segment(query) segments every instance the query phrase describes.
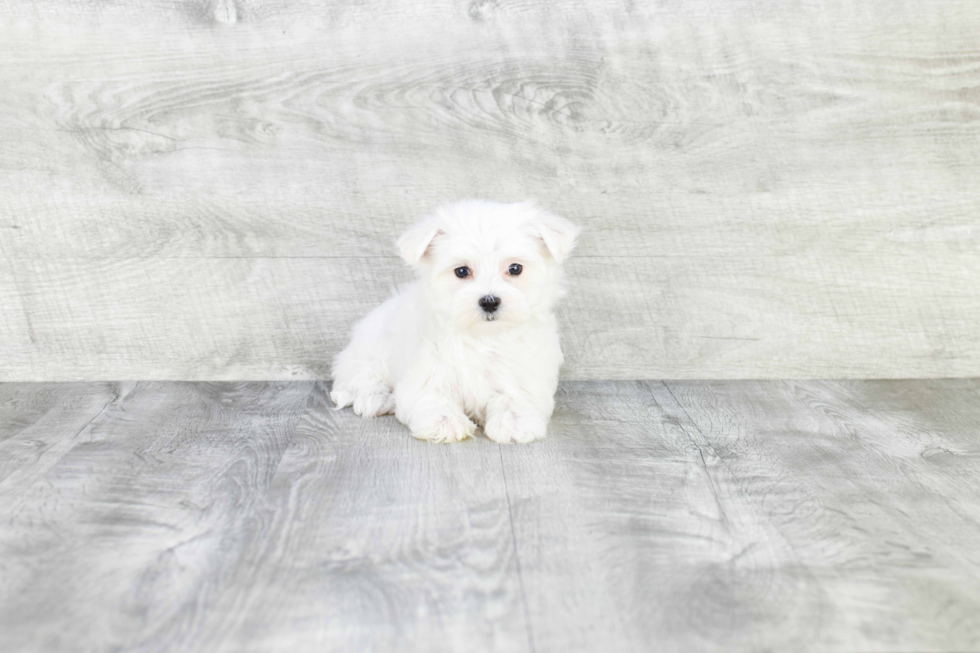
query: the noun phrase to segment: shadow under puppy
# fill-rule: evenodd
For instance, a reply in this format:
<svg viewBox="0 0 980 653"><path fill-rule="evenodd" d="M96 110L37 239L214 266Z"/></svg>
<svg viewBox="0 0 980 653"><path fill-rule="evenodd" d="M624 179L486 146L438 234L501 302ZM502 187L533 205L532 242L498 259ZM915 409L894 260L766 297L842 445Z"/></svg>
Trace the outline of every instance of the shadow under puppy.
<svg viewBox="0 0 980 653"><path fill-rule="evenodd" d="M553 306L563 294L561 262L571 253L580 230L570 222L545 210L532 201L510 204L471 200L443 206L398 238L397 246L403 259L418 270L419 279L401 290L354 325L350 343L336 358L332 368L333 388L330 396L338 409L353 405L354 413L366 417L394 413L416 438L438 442L460 441L474 434L477 423L494 442L527 442L544 437L553 408L562 356Z"/></svg>

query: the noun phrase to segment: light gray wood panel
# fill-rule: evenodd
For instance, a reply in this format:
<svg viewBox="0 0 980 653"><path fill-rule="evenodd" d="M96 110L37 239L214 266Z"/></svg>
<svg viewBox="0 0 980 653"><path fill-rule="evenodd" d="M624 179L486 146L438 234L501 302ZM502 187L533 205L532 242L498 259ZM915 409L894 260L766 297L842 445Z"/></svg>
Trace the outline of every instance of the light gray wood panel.
<svg viewBox="0 0 980 653"><path fill-rule="evenodd" d="M980 383L974 381L931 383L912 381L843 384L834 382L670 383L666 385L696 425L703 451L734 482L728 491L747 500L769 523L792 554L791 567L806 567L821 590L820 610L813 615L813 647L819 650L974 650L980 643L980 565L975 555L961 547L980 536L980 490L975 482L980 428Z"/></svg>
<svg viewBox="0 0 980 653"><path fill-rule="evenodd" d="M268 537L254 537L242 558L239 573L230 578L215 609L226 624L214 644L200 645L200 651L377 651L400 650L449 651L529 651L529 643L500 458L492 443L472 440L457 447L441 447L414 440L392 417L365 422L348 411L333 412L325 386L318 384L259 512Z"/></svg>
<svg viewBox="0 0 980 653"><path fill-rule="evenodd" d="M19 385L1 384L0 389L0 485L0 496L7 500L44 475L76 442L79 437L85 437L86 427L117 397L109 384L65 384Z"/></svg>
<svg viewBox="0 0 980 653"><path fill-rule="evenodd" d="M712 453L699 445L694 427L677 406L665 404L649 384L641 382L564 384L551 430L553 437L531 448L507 448L503 453L514 513L515 530L534 638L539 650L593 650L646 651L654 641L658 650L806 650L825 625L821 616L828 599L807 564L802 564L750 496L737 491L738 482Z"/></svg>
<svg viewBox="0 0 980 653"><path fill-rule="evenodd" d="M515 200L530 195L587 227L578 255L621 266L620 278L609 276L616 310L579 313L570 323L568 378L832 376L961 376L980 370L976 303L957 289L979 280L973 261L980 258L980 132L977 115L980 8L967 0L939 3L830 2L550 3L534 2L338 3L274 2L2 3L14 19L0 26L0 249L8 266L114 267L122 259L188 287L194 274L185 260L254 258L351 257L375 269L364 279L364 293L373 293L393 275L392 240L410 221L436 203L466 195ZM245 319L210 320L210 308L241 302L238 295L192 296L171 305L172 334L105 327L72 291L81 282L46 288L49 300L26 310L45 280L26 269L17 288L4 286L3 379L292 377L319 374L308 354L326 341L312 329L279 329L267 343ZM273 284L328 302L335 317L324 358L334 354L359 308L337 284L332 294L292 269ZM102 276L106 296L136 295L97 313L106 326L128 321L129 301L147 302L143 314L157 311L128 271L118 279ZM648 300L672 289L675 276L697 288L716 288L723 316L703 291L665 325ZM257 325L317 321L321 315L283 309L291 299L247 298L248 315ZM41 331L87 331L78 338L36 343L33 322L51 320ZM220 271L221 284L252 284L246 265ZM789 279L740 279L732 270L790 271ZM579 344L600 337L618 353L606 360ZM589 265L571 268L572 286L594 284ZM189 333L208 333L218 354L200 348ZM932 279L951 279L955 292L931 292ZM910 292L876 297L882 284ZM805 316L839 313L831 325ZM632 275L657 264L653 277Z"/></svg>
<svg viewBox="0 0 980 653"><path fill-rule="evenodd" d="M841 196L831 185L805 197L791 190L757 194L715 194L640 188L615 190L618 197L570 195L539 200L572 218L584 228L575 256L633 260L647 257L670 258L704 255L732 258L818 256L832 266L852 255L869 255L892 261L907 255L977 254L980 250L980 228L976 216L980 191L966 190L937 174L925 180L869 188L861 197ZM95 190L90 197L76 196L68 207L61 196L46 194L30 198L29 205L8 209L0 244L10 263L43 259L79 259L84 260L230 258L354 258L398 261L393 243L399 234L433 205L453 199L451 193L423 196L424 189L399 189L400 198L370 197L356 206L338 206L334 198L308 197L299 193L267 196L245 187L229 197L185 195L118 197ZM486 193L507 201L532 194L528 192ZM14 183L9 184L8 207L16 196ZM475 188L469 195L483 195ZM889 195L884 201L876 193Z"/></svg>
<svg viewBox="0 0 980 653"><path fill-rule="evenodd" d="M136 0L130 2L87 0L65 3L54 0L1 0L0 7L11 18L101 25L117 23L133 23L189 27L214 27L238 24L317 28L374 25L387 28L440 20L452 27L472 22L486 26L518 24L522 21L541 21L548 25L611 25L621 29L630 21L655 19L682 22L738 19L746 23L791 19L828 20L832 18L845 18L855 25L867 20L880 22L884 10L893 21L917 19L926 24L949 22L962 17L964 4L961 0L937 0L930 5L931 13L922 14L920 0L869 0L861 4L837 0L693 0L682 3L637 2L625 3L620 0L571 0L556 5L538 0L435 0L424 3L406 3L395 0L339 0L328 3L300 0Z"/></svg>
<svg viewBox="0 0 980 653"><path fill-rule="evenodd" d="M583 256L568 262L571 292L559 311L566 359L565 378L649 378L659 371L670 378L695 378L709 368L711 376L740 378L810 376L901 377L911 371L924 376L969 376L980 359L975 316L980 314L980 257L963 253L939 258L909 255L899 260L857 254L830 266L819 257L718 258L713 257L610 259ZM328 374L330 358L346 344L350 325L389 295L395 283L412 277L398 261L349 259L209 258L201 259L36 260L13 266L13 288L0 301L13 309L9 317L21 334L0 343L0 377L8 380L109 378L196 379L322 378ZM876 270L874 281L861 277L868 268Z"/></svg>
<svg viewBox="0 0 980 653"><path fill-rule="evenodd" d="M499 452L486 441L439 448L413 439L392 419L369 421L331 410L325 387L308 384L139 384L119 387L120 399L93 423L84 438L39 481L24 487L0 509L0 551L5 580L0 592L0 646L6 651L106 650L177 651L321 651L390 650L408 645L418 650L529 650ZM8 392L29 395L32 386L18 385Z"/></svg>
<svg viewBox="0 0 980 653"><path fill-rule="evenodd" d="M659 650L815 650L828 651L973 650L980 641L976 620L980 572L975 556L962 547L978 538L977 435L980 424L980 383L972 381L850 383L796 382L661 382L563 384L551 438L535 447L503 449L522 571L535 642L540 650L646 650L655 641Z"/></svg>
<svg viewBox="0 0 980 653"><path fill-rule="evenodd" d="M937 651L977 649L980 570L972 545L980 535L977 471L980 380L891 382L566 382L561 385L549 439L529 446L500 447L482 437L449 447L417 442L391 417L367 420L329 409L325 385L305 383L127 383L107 385L0 385L0 425L73 431L80 413L60 407L106 404L58 460L0 501L0 646L4 651L107 650L174 651L520 650L663 650Z"/></svg>
<svg viewBox="0 0 980 653"><path fill-rule="evenodd" d="M117 399L77 437L73 447L43 475L0 503L0 549L4 581L0 587L0 648L7 651L185 650L194 641L223 580L235 570L246 536L261 526L255 518L257 502L269 485L312 388L310 383L213 385L127 383L116 387Z"/></svg>
<svg viewBox="0 0 980 653"><path fill-rule="evenodd" d="M30 315L25 308L21 299L21 295L17 287L14 271L17 267L13 262L4 257L0 256L0 320L0 331L3 335L3 355L12 354L17 351L26 353L36 344L36 340ZM32 378L38 378L31 374ZM3 380L7 378L5 374Z"/></svg>
<svg viewBox="0 0 980 653"><path fill-rule="evenodd" d="M4 343L0 367L5 378L103 378L114 375L132 379L261 379L269 376L304 379L327 376L332 355L342 346L350 323L378 303L395 285L380 285L371 262L316 259L233 259L77 261L39 261L17 267L14 278L21 297L0 296L0 301L13 305L26 300L24 314L31 314L33 339L28 345L26 332L19 343ZM259 358L272 363L255 364Z"/></svg>
<svg viewBox="0 0 980 653"><path fill-rule="evenodd" d="M519 198L531 193L589 226L583 247L599 246L618 255L658 255L714 246L713 254L834 252L838 249L889 252L920 245L977 250L975 125L969 114L949 114L950 103L969 110L977 73L971 64L980 54L971 34L980 17L965 11L962 26L945 26L941 50L927 23L855 24L850 31L833 30L791 14L776 26L720 22L698 30L683 22L670 31L642 19L621 27L619 37L584 34L572 44L564 32L538 29L539 45L522 33L463 24L447 28L438 44L410 30L370 37L355 29L324 43L247 28L218 32L173 31L164 38L144 38L137 28L77 31L71 37L8 29L2 52L10 67L3 125L6 207L18 228L0 231L9 256L83 256L390 255L390 237L436 202L468 195ZM24 192L43 180L47 193Z"/></svg>

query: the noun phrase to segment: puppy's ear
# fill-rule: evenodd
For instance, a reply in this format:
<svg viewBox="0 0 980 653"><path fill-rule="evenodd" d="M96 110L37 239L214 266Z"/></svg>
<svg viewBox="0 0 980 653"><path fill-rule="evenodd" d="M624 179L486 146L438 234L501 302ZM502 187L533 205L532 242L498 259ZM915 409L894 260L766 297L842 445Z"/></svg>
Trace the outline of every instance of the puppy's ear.
<svg viewBox="0 0 980 653"><path fill-rule="evenodd" d="M556 215L540 207L535 200L529 200L523 205L533 211L534 215L533 225L537 234L543 241L546 247L554 259L559 262L563 261L575 247L576 241L582 229L564 218Z"/></svg>
<svg viewBox="0 0 980 653"><path fill-rule="evenodd" d="M425 254L433 240L441 232L435 218L429 217L411 227L398 238L396 245L402 258L410 265L417 265Z"/></svg>

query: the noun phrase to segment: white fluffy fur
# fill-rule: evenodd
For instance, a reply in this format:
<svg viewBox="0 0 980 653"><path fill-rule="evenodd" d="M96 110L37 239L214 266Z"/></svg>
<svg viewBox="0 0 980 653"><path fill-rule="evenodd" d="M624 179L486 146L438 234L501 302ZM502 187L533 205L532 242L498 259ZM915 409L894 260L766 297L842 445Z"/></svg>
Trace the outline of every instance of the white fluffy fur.
<svg viewBox="0 0 980 653"><path fill-rule="evenodd" d="M351 342L334 360L332 400L339 409L350 405L363 418L392 413L419 439L442 442L458 441L473 435L479 423L488 437L496 442L527 442L544 437L552 411L562 357L553 309L562 292L561 264L573 248L580 229L573 224L544 210L533 201L511 204L472 200L444 206L403 234L396 244L404 260L418 270L419 280L403 288L353 327ZM501 298L499 309L488 315L477 303L486 294ZM469 278L459 279L453 271L465 265L473 272ZM515 262L524 267L518 276L509 275L507 268Z"/></svg>

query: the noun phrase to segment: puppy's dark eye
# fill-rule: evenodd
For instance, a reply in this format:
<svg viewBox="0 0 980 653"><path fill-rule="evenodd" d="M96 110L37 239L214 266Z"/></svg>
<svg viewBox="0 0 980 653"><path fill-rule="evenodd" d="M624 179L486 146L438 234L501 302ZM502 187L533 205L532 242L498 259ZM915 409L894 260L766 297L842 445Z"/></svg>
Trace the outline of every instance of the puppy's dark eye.
<svg viewBox="0 0 980 653"><path fill-rule="evenodd" d="M521 275L522 269L522 265L514 263L510 265L508 269L508 273L513 276Z"/></svg>
<svg viewBox="0 0 980 653"><path fill-rule="evenodd" d="M465 278L470 276L471 272L468 267L462 266L464 267L459 267L455 269L455 273L457 277L461 278Z"/></svg>

